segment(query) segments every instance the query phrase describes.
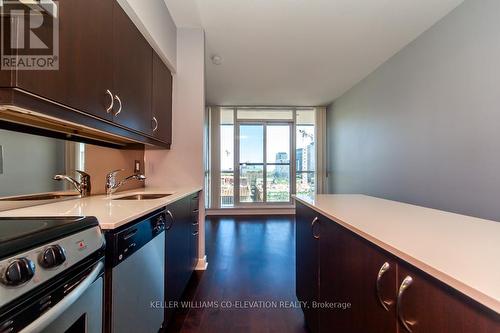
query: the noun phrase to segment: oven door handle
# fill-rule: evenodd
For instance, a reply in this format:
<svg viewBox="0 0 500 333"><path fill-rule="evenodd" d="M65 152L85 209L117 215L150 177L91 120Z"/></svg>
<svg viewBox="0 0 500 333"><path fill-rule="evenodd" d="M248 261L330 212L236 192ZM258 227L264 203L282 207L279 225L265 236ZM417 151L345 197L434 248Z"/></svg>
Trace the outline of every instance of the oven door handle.
<svg viewBox="0 0 500 333"><path fill-rule="evenodd" d="M100 274L104 268L104 264L102 262L98 262L88 276L72 291L65 297L50 309L38 318L20 331L23 333L32 333L39 332L43 330L60 316L73 304L79 299L82 295L92 284Z"/></svg>

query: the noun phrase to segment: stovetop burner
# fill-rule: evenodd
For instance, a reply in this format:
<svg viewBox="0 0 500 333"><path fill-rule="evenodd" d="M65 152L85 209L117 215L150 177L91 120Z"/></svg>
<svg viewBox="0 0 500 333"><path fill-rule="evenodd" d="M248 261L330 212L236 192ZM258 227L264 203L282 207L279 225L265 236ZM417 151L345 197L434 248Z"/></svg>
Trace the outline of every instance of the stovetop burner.
<svg viewBox="0 0 500 333"><path fill-rule="evenodd" d="M94 217L2 217L0 220L0 260L8 256L50 241L79 231L93 226L97 226L99 221Z"/></svg>

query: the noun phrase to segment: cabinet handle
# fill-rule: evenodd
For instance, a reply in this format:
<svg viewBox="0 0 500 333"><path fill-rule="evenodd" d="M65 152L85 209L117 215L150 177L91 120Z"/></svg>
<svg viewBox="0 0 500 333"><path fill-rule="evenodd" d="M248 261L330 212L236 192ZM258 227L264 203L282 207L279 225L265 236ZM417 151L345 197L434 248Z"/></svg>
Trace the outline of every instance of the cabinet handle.
<svg viewBox="0 0 500 333"><path fill-rule="evenodd" d="M153 117L152 119L154 122L153 130L151 131L155 132L158 128L158 122L156 118L157 117Z"/></svg>
<svg viewBox="0 0 500 333"><path fill-rule="evenodd" d="M108 113L113 109L114 103L114 99L113 95L110 90L107 90L106 93L107 94L110 96L111 100L111 102L109 106L106 110L107 114Z"/></svg>
<svg viewBox="0 0 500 333"><path fill-rule="evenodd" d="M319 220L318 217L315 217L311 223L311 229L313 237L318 240L320 239L320 234L316 235L314 231L314 227L315 225L318 221Z"/></svg>
<svg viewBox="0 0 500 333"><path fill-rule="evenodd" d="M199 230L197 230L191 234L194 236L197 236L199 234Z"/></svg>
<svg viewBox="0 0 500 333"><path fill-rule="evenodd" d="M388 306L392 304L392 301L384 301L381 296L380 290L381 288L380 284L383 276L390 268L390 264L386 261L381 267L378 273L376 283L376 289L377 297L382 307L387 311L389 311Z"/></svg>
<svg viewBox="0 0 500 333"><path fill-rule="evenodd" d="M166 210L166 214L170 216L171 222L170 224L165 227L165 230L170 230L173 225L174 221L174 217L170 210Z"/></svg>
<svg viewBox="0 0 500 333"><path fill-rule="evenodd" d="M397 299L397 312L398 318L403 327L405 328L407 332L412 332L410 325L413 325L417 322L413 321L409 321L404 318L404 316L402 308L402 302L403 296L406 290L410 287L413 282L413 278L410 276L406 276L404 280L402 282L399 288Z"/></svg>
<svg viewBox="0 0 500 333"><path fill-rule="evenodd" d="M116 116L121 113L122 109L122 102L118 95L115 95L115 99L118 101L119 105L119 107L117 111L114 115Z"/></svg>

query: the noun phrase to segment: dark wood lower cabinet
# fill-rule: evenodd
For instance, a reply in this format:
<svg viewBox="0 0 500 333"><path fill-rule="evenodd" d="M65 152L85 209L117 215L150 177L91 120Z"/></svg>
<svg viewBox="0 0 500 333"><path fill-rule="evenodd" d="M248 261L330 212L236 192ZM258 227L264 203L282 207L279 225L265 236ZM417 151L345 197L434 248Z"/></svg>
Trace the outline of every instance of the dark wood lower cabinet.
<svg viewBox="0 0 500 333"><path fill-rule="evenodd" d="M296 294L299 301L302 302L302 307L305 321L311 332L319 332L319 312L313 305L319 301L319 289L320 285L319 274L319 266L320 252L319 239L315 238L312 231L319 221L319 215L302 204L297 203L296 210Z"/></svg>
<svg viewBox="0 0 500 333"><path fill-rule="evenodd" d="M198 257L199 225L199 193L191 196L191 206L190 210L191 214L191 225L190 248L190 255L191 265L192 269L195 269L198 261Z"/></svg>
<svg viewBox="0 0 500 333"><path fill-rule="evenodd" d="M193 262L193 247L198 245L194 241L192 215L192 207L193 195L174 202L167 207L167 211L165 251L165 299L166 303L165 314L165 326L168 325L177 307L180 306L175 302L179 302L194 269Z"/></svg>
<svg viewBox="0 0 500 333"><path fill-rule="evenodd" d="M399 323L399 332L426 333L440 333L444 332L457 333L487 333L500 332L500 316L485 308L476 304L471 300L433 278L408 265L400 264L398 268L398 277L399 289L405 279L409 286L403 290L400 299L398 319Z"/></svg>
<svg viewBox="0 0 500 333"><path fill-rule="evenodd" d="M299 300L308 304L319 303L314 307L306 306L303 310L306 324L312 332L367 333L494 333L500 332L500 316L425 273L417 269L301 203L297 201L296 208L296 293ZM407 287L401 287L404 280Z"/></svg>
<svg viewBox="0 0 500 333"><path fill-rule="evenodd" d="M395 302L396 298L396 263L390 258L386 256L355 235L337 224L322 217L321 225L320 244L321 259L320 264L320 332L379 333L387 333L396 332Z"/></svg>

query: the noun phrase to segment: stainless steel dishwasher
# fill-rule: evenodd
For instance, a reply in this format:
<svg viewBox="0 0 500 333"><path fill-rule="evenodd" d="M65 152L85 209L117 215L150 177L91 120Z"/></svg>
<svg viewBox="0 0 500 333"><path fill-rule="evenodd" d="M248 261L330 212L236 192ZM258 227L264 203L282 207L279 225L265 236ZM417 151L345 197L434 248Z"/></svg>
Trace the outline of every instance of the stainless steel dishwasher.
<svg viewBox="0 0 500 333"><path fill-rule="evenodd" d="M127 332L140 333L157 332L161 328L164 320L164 311L162 307L164 299L165 243L165 211L162 210L149 215L120 229L107 232L105 287L105 326L107 332L125 333Z"/></svg>

